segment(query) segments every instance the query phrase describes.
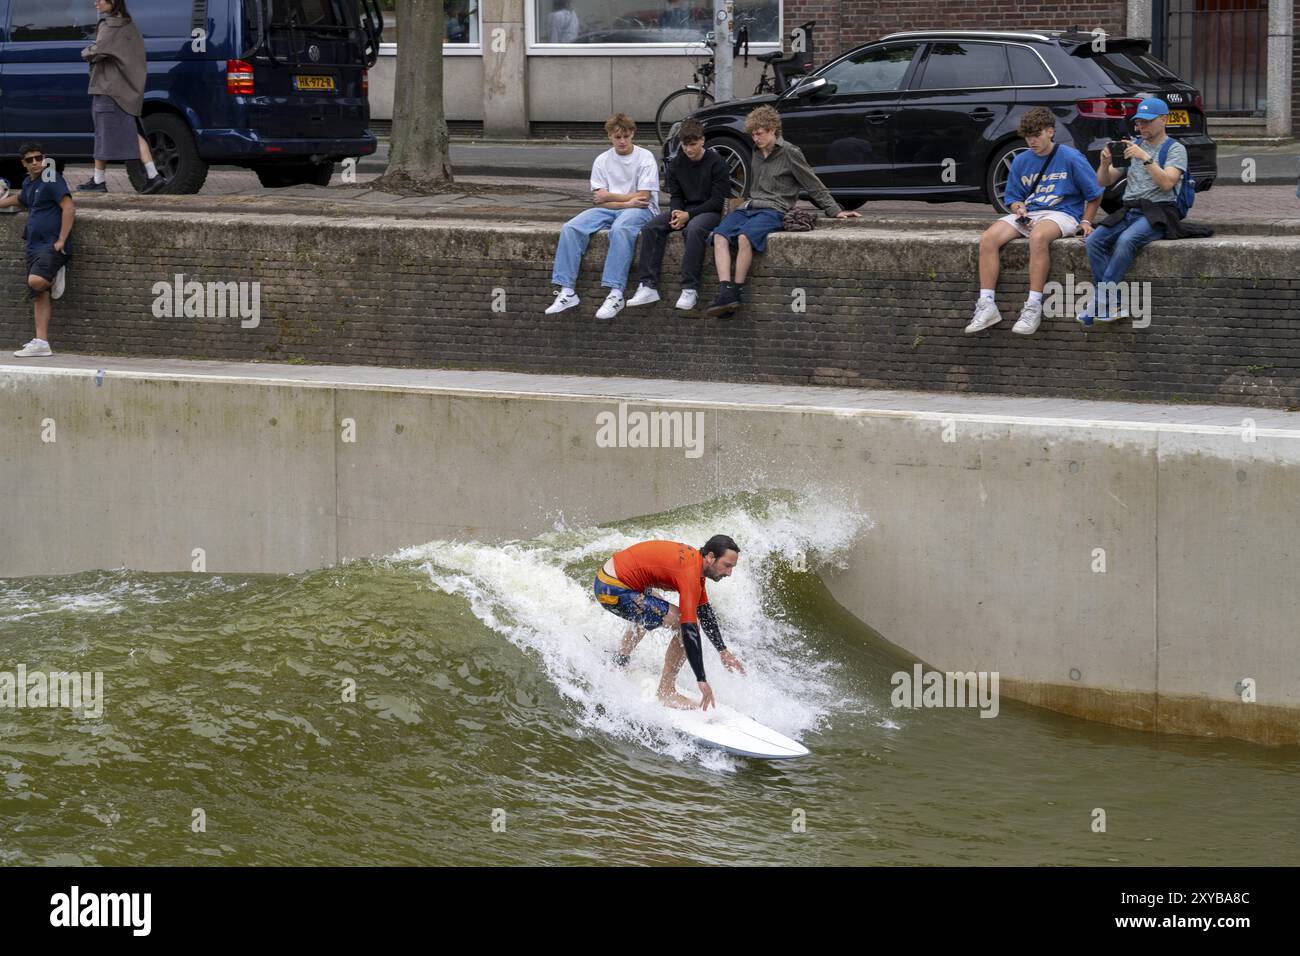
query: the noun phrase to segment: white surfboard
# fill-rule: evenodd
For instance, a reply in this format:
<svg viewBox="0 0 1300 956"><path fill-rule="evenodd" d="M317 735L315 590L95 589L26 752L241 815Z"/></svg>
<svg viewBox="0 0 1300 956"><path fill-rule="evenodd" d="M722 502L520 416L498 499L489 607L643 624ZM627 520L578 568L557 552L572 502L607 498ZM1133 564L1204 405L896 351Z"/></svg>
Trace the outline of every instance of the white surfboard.
<svg viewBox="0 0 1300 956"><path fill-rule="evenodd" d="M667 709L673 725L706 746L719 748L735 755L759 759L778 760L806 756L811 752L798 742L725 705L720 705L707 711Z"/></svg>

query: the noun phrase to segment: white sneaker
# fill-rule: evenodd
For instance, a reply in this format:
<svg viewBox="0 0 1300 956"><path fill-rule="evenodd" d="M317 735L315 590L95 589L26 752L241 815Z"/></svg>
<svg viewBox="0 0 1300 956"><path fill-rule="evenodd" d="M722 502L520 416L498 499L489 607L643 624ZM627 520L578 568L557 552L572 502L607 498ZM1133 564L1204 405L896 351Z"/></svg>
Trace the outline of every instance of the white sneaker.
<svg viewBox="0 0 1300 956"><path fill-rule="evenodd" d="M661 297L656 289L640 283L633 297L627 301L626 305L632 307L650 304L660 301Z"/></svg>
<svg viewBox="0 0 1300 956"><path fill-rule="evenodd" d="M52 351L48 343L44 341L33 339L26 344L22 349L18 350L13 353L16 357L35 357L50 356Z"/></svg>
<svg viewBox="0 0 1300 956"><path fill-rule="evenodd" d="M1013 333L1024 335L1030 335L1037 331L1041 323L1043 310L1041 302L1036 303L1027 301L1021 311L1017 320L1012 329Z"/></svg>
<svg viewBox="0 0 1300 956"><path fill-rule="evenodd" d="M624 296L620 290L614 289L609 292L603 304L596 314L596 318L604 320L612 319L624 308L625 304Z"/></svg>
<svg viewBox="0 0 1300 956"><path fill-rule="evenodd" d="M965 328L964 333L973 334L985 330L1001 321L1002 317L993 300L982 296L978 302L972 320Z"/></svg>
<svg viewBox="0 0 1300 956"><path fill-rule="evenodd" d="M65 291L66 285L66 267L61 267L54 278L50 292L52 299L58 299L62 297Z"/></svg>
<svg viewBox="0 0 1300 956"><path fill-rule="evenodd" d="M680 310L693 310L697 307L698 299L698 292L694 289L684 289L681 293L675 307Z"/></svg>
<svg viewBox="0 0 1300 956"><path fill-rule="evenodd" d="M563 290L559 290L553 303L545 310L545 314L551 315L560 313L579 304L580 300L576 293L567 293Z"/></svg>

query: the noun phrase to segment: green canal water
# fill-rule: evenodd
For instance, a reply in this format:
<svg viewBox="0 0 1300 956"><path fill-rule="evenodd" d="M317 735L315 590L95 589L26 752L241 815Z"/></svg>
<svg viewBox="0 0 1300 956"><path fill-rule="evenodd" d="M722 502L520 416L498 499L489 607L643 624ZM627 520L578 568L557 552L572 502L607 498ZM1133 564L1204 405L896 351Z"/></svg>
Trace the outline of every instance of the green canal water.
<svg viewBox="0 0 1300 956"><path fill-rule="evenodd" d="M102 717L64 709L0 709L0 862L8 864L810 864L1252 865L1300 863L1296 831L1297 753L1231 741L1151 736L1066 718L1003 700L997 719L980 719L976 710L896 710L890 706L890 675L909 666L830 598L819 578L871 524L860 512L774 493L725 498L691 509L594 528L566 528L514 543L433 542L381 559L287 576L165 575L119 571L0 581L0 671L100 671L105 682ZM730 644L750 668L747 679L725 673L708 646L705 659L718 697L810 746L813 756L789 763L757 763L698 749L676 734L641 689L659 673L666 637L651 632L624 671L607 663L623 628L591 599L590 579L609 553L650 536L700 542L717 530L736 537L744 552L734 577L709 587ZM1106 833L1093 832L1094 808L1106 812Z"/></svg>

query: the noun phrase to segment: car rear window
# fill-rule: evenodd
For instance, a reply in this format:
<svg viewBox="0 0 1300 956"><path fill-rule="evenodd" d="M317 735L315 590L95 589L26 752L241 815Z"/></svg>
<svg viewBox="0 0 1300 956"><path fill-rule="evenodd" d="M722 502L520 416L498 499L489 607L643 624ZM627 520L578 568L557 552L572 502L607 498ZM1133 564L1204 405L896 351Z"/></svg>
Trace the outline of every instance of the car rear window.
<svg viewBox="0 0 1300 956"><path fill-rule="evenodd" d="M931 44L917 89L930 90L954 90L1010 86L1012 81L1005 48L1002 44L978 42L940 42Z"/></svg>
<svg viewBox="0 0 1300 956"><path fill-rule="evenodd" d="M1178 76L1156 58L1145 52L1137 51L1112 50L1105 52L1093 52L1085 46L1079 53L1090 60L1103 70L1109 79L1118 84L1147 83L1158 81L1177 80Z"/></svg>
<svg viewBox="0 0 1300 956"><path fill-rule="evenodd" d="M1011 45L1006 48L1010 63L1013 83L1017 86L1034 86L1053 85L1054 79L1037 54L1027 47Z"/></svg>

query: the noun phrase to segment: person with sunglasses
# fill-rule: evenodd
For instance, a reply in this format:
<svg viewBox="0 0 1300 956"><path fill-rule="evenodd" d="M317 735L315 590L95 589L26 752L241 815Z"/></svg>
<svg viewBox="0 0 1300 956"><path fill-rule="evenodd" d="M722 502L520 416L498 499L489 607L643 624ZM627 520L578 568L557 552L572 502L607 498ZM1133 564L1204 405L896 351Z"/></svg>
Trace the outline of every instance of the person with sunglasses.
<svg viewBox="0 0 1300 956"><path fill-rule="evenodd" d="M20 206L27 210L29 218L24 233L27 256L27 284L34 307L35 338L13 354L18 357L48 356L52 354L48 339L53 300L61 297L65 287L66 266L71 256L70 240L75 217L75 206L68 186L40 145L28 143L21 147L20 156L27 174L20 191L0 197L0 208Z"/></svg>

